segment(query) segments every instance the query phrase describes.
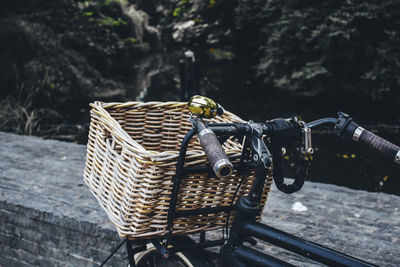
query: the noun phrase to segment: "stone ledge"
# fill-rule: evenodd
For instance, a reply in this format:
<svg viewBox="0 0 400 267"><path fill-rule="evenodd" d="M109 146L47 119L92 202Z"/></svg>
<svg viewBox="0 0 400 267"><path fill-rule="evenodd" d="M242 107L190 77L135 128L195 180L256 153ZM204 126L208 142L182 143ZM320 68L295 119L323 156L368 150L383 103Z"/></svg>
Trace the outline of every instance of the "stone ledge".
<svg viewBox="0 0 400 267"><path fill-rule="evenodd" d="M71 266L96 266L104 260L117 244L121 241L111 223L83 182L82 177L86 150L85 146L27 136L21 136L0 132L0 250L1 256L0 265L11 266L29 266L34 265L65 266L67 262ZM263 215L263 221L271 226L379 265L390 266L400 266L400 197L392 195L353 190L338 186L307 182L300 192L290 195L281 194L273 187ZM282 250L265 244L260 244L259 247L272 255L303 266L309 266L314 263ZM126 252L122 248L110 262L111 266L126 266ZM298 201L306 206L308 211L296 212L291 209L293 203Z"/></svg>

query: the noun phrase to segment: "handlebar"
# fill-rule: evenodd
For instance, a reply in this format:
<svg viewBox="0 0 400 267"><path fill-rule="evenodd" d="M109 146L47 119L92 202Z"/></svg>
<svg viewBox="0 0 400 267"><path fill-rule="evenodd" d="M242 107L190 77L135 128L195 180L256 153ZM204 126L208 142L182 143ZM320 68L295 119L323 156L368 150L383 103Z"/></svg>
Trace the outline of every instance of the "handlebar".
<svg viewBox="0 0 400 267"><path fill-rule="evenodd" d="M294 119L284 119L280 118L268 121L264 123L224 123L210 124L206 125L200 118L193 118L193 125L197 130L200 143L209 160L211 166L217 177L225 177L230 175L233 171L233 166L226 155L216 135L221 136L249 136L253 134L255 125L261 130L263 135L266 135L271 138L271 144L272 154L274 162L274 178L279 190L289 193L297 191L301 186L306 174L306 169L305 165L296 173L298 185L288 185L284 184L284 177L280 167L275 165L280 162L281 152L281 148L295 141L300 141L304 136L304 127L314 129L323 127L332 129L337 135L350 138L378 152L400 164L400 147L359 126L345 113L339 112L339 118L325 118L305 124L301 124Z"/></svg>
<svg viewBox="0 0 400 267"><path fill-rule="evenodd" d="M352 119L349 115L339 112L339 118L323 118L306 124L307 128L316 129L324 127L332 130L339 136L350 138L392 160L396 163L400 164L400 147L359 126ZM276 119L263 123L259 123L263 130L263 134L270 135L279 136L281 140L287 140L287 142L300 139L301 137L301 129L299 125L287 119ZM217 135L246 135L251 134L252 129L248 124L238 123L232 124L210 124L209 128L213 130ZM287 143L283 141L282 143Z"/></svg>
<svg viewBox="0 0 400 267"><path fill-rule="evenodd" d="M196 117L192 119L193 126L197 129L198 138L203 149L209 161L211 167L215 173L217 177L222 178L231 175L233 171L233 165L228 158L218 139L213 131L207 127L203 121L199 118Z"/></svg>
<svg viewBox="0 0 400 267"><path fill-rule="evenodd" d="M344 113L338 112L339 118L335 126L334 130L336 134L350 138L377 152L399 164L400 164L400 147L382 138L368 130L365 129L354 122L350 116Z"/></svg>
<svg viewBox="0 0 400 267"><path fill-rule="evenodd" d="M368 130L363 129L362 127L358 127L353 138L354 139L358 138L356 141L367 146L376 151L393 160L397 163L400 164L400 147L380 137Z"/></svg>

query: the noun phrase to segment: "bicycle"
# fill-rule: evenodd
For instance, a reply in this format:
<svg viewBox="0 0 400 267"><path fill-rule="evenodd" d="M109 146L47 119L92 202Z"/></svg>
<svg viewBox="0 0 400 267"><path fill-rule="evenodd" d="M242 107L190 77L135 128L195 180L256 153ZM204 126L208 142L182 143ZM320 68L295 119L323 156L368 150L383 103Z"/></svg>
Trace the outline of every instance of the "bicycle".
<svg viewBox="0 0 400 267"><path fill-rule="evenodd" d="M214 101L205 97L193 96L187 104L192 115L190 119L193 128L188 131L181 144L168 212L167 231L163 238L152 238L140 240L136 248L132 249L133 241L126 238L117 249L125 242L127 249L130 266L155 266L161 264L168 266L193 266L193 262L200 266L212 266L213 262L202 262L198 253L199 249L216 246L221 247L218 257L218 263L224 266L294 266L288 263L249 247L244 243L256 244L256 238L327 265L334 266L375 266L372 264L312 242L307 241L255 221L260 212L264 186L268 174L272 173L275 184L280 191L289 194L300 190L303 186L310 162L309 158L313 153L311 134L312 130L320 128L328 128L338 135L355 141L367 146L400 164L400 148L386 140L363 128L353 121L350 116L342 112L338 112L338 118L325 118L306 123L295 117L284 119L280 118L261 123L250 122L244 123L222 123L206 124L203 119L222 115L223 109ZM256 175L247 195L240 198L229 206L204 208L187 210L176 210L178 192L184 175L188 173L204 172L215 173L216 179L230 176L235 169L244 176L253 170ZM198 215L213 214L224 211L227 215L225 230L227 236L219 240L205 241L205 232L201 232L199 242L195 242L189 235L175 236L172 232L174 219ZM282 163L283 148L289 146L297 147L300 163L292 184L285 184ZM189 142L196 134L209 162L206 166L194 167L184 167ZM221 145L233 136L242 146L240 160L232 163ZM230 220L232 211L236 213L229 229ZM115 250L104 263L111 257Z"/></svg>

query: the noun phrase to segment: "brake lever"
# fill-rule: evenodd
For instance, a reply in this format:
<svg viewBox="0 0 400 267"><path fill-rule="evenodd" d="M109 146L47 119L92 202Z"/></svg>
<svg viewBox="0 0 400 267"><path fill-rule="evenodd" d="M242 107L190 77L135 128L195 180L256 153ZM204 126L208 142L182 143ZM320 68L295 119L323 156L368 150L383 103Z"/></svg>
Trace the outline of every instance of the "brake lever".
<svg viewBox="0 0 400 267"><path fill-rule="evenodd" d="M263 129L261 125L250 121L248 124L251 129L250 143L251 151L251 163L255 168L255 178L252 186L249 192L249 198L244 201L248 201L247 205L253 206L257 206L261 197L264 186L266 176L269 173L272 162L272 157L270 152L265 144L263 140Z"/></svg>

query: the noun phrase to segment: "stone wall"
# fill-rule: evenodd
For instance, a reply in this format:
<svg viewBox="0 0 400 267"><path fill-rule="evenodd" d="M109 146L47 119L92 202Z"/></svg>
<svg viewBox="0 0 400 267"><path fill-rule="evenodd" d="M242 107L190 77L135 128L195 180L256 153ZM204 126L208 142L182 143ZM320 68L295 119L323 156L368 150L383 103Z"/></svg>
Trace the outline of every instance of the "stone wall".
<svg viewBox="0 0 400 267"><path fill-rule="evenodd" d="M0 266L98 266L122 240L118 236L114 228L82 180L82 175L85 159L86 146L51 140L45 140L35 137L22 136L0 132ZM273 187L263 215L263 221L269 225L311 241L317 242L345 253L382 266L400 266L400 196L353 190L338 186L307 182L300 192L288 195L279 192ZM272 246L260 243L258 247L269 254L297 265L308 266L318 264ZM127 266L126 249L122 248L109 262L110 266ZM292 209L294 202L300 202L308 209L304 211L296 211Z"/></svg>
<svg viewBox="0 0 400 267"><path fill-rule="evenodd" d="M98 266L121 241L113 227L88 189L83 183L82 176L86 147L74 144L36 138L0 133L0 254L0 266ZM118 255L114 256L110 262L111 266L126 266L126 255L125 250L121 249Z"/></svg>
<svg viewBox="0 0 400 267"><path fill-rule="evenodd" d="M21 205L17 205L4 201L0 201L0 250L2 257L0 257L0 265L11 266L98 266L121 241L114 231L106 229L86 221L80 221L64 216L57 216L53 213L31 208ZM126 259L125 250L121 249L118 254L111 258L109 262L110 266L126 266Z"/></svg>

